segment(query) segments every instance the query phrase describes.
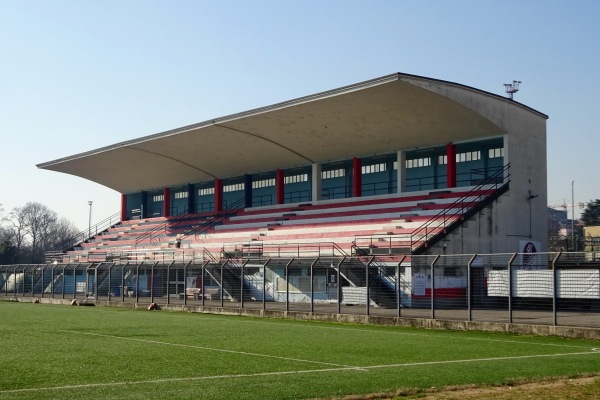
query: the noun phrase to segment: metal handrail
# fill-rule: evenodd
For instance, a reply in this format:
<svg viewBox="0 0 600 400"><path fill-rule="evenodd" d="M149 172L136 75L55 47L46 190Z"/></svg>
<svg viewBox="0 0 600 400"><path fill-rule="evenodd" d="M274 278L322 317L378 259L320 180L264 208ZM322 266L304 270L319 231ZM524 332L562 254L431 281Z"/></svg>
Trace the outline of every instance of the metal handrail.
<svg viewBox="0 0 600 400"><path fill-rule="evenodd" d="M388 255L397 252L399 248L406 248L407 252L413 253L424 246L442 231L448 231L449 227L456 223L468 213L490 197L495 195L501 187L509 183L508 178L509 164L495 171L492 175L485 178L483 182L472 188L465 194L444 208L410 233L394 233L378 234L362 237L355 237L353 243L353 253L358 253L368 246L369 249L376 248L380 251L387 251ZM461 210L458 214L448 212L457 209ZM371 249L365 254L372 254ZM472 173L480 173L477 169ZM487 193L492 189L494 193ZM483 171L485 175L488 171Z"/></svg>
<svg viewBox="0 0 600 400"><path fill-rule="evenodd" d="M447 229L450 225L466 215L466 213L473 209L476 205L469 205L474 201L466 201L470 198L478 198L475 204L479 204L494 194L500 187L508 184L509 170L510 164L506 164L504 167L488 177L481 183L442 210L411 233L410 240L410 247L412 254L419 248L427 244L430 239L430 235L436 236L439 232L441 227L442 230ZM460 209L461 211L459 215L447 213L452 209ZM484 194L493 187L494 193ZM503 179L498 181L499 177ZM493 186L490 188L486 187Z"/></svg>
<svg viewBox="0 0 600 400"><path fill-rule="evenodd" d="M185 216L188 215L187 210L183 209L185 210L169 218L163 223L148 230L142 234L137 237L135 245L136 246L143 241L148 239L152 242L153 239L163 234L163 231L166 235L167 227L175 222L179 221L181 219Z"/></svg>
<svg viewBox="0 0 600 400"><path fill-rule="evenodd" d="M215 226L219 223L232 216L236 212L242 208L245 204L245 198L241 198L236 201L228 205L224 210L209 216L187 230L178 236L180 240L182 240L187 237L193 234L197 237L205 232L209 229Z"/></svg>
<svg viewBox="0 0 600 400"><path fill-rule="evenodd" d="M349 257L348 253L341 248L336 242L289 243L265 243L261 241L247 241L245 242L237 242L225 243L222 248L221 257L226 259L250 257L254 257L258 254L267 254L274 257L302 257L308 254L318 254L319 257L331 256L336 257Z"/></svg>
<svg viewBox="0 0 600 400"><path fill-rule="evenodd" d="M44 254L49 254L59 252L64 252L71 249L77 245L86 241L97 235L97 234L110 228L121 222L121 212L119 211L85 230L80 232L75 235L68 238L55 245L51 248L46 250Z"/></svg>

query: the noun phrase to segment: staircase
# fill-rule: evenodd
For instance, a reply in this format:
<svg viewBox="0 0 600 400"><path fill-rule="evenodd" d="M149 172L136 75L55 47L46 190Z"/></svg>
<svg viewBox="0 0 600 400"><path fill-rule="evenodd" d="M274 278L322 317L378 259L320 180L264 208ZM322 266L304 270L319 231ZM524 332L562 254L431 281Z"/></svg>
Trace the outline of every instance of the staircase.
<svg viewBox="0 0 600 400"><path fill-rule="evenodd" d="M388 233L372 235L368 237L355 237L353 248L353 253L358 256L379 255L394 255L411 254L416 255L421 254L444 238L484 208L496 200L509 189L509 163L489 176L488 176L479 184L457 199L409 233Z"/></svg>
<svg viewBox="0 0 600 400"><path fill-rule="evenodd" d="M90 227L89 229L82 231L75 235L67 238L45 251L45 258L47 263L55 261L62 262L63 255L68 251L74 249L74 247L81 243L91 240L95 236L117 225L120 221L121 212L118 212Z"/></svg>

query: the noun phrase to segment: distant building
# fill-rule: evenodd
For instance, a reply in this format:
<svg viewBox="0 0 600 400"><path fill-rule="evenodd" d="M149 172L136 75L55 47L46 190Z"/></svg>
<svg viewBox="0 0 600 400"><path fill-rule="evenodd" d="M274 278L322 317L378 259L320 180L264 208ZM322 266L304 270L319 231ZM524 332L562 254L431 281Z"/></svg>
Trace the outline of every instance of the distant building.
<svg viewBox="0 0 600 400"><path fill-rule="evenodd" d="M584 238L584 251L600 251L600 226L583 226Z"/></svg>

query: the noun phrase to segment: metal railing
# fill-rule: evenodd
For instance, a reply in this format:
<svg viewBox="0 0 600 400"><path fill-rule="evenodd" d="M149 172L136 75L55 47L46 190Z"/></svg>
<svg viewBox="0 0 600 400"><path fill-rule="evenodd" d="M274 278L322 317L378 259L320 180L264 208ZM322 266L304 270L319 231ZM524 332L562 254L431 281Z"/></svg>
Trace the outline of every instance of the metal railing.
<svg viewBox="0 0 600 400"><path fill-rule="evenodd" d="M168 219L164 222L138 236L135 243L136 248L141 242L148 241L154 245L159 245L167 237L172 236L176 236L179 241L192 234L199 234L216 225L231 216L233 212L238 210L244 206L244 199L242 198L229 202L223 211L214 213L210 215L200 216L196 216L189 214L186 210ZM191 226L179 233L172 233L176 228L191 225Z"/></svg>
<svg viewBox="0 0 600 400"><path fill-rule="evenodd" d="M410 240L410 247L411 253L416 254L437 242L471 216L494 200L508 189L510 173L509 175L510 164L506 164L503 168L496 171L490 176L486 176L481 183L474 187L468 192L442 210L436 215L431 218L418 228L411 233Z"/></svg>
<svg viewBox="0 0 600 400"><path fill-rule="evenodd" d="M491 175L486 177L483 181L456 200L446 206L440 211L431 217L419 227L408 233L389 233L355 237L353 244L353 252L359 255L418 254L434 244L448 234L477 211L491 202L508 189L509 179L509 164L503 168L496 171ZM410 219L409 214L405 217Z"/></svg>
<svg viewBox="0 0 600 400"><path fill-rule="evenodd" d="M135 244L136 248L142 241L149 241L153 244L157 244L160 242L159 239L165 237L170 229L173 229L173 226L189 215L185 209L183 211L169 218L164 222L146 231L142 235L137 236Z"/></svg>
<svg viewBox="0 0 600 400"><path fill-rule="evenodd" d="M64 252L71 249L77 245L86 241L103 232L121 222L121 213L117 212L85 230L78 233L56 244L51 248L46 251L47 256L54 256L55 254Z"/></svg>
<svg viewBox="0 0 600 400"><path fill-rule="evenodd" d="M255 241L237 242L225 243L222 248L221 257L225 259L238 259L268 257L279 258L295 258L318 257L339 257L348 256L348 253L342 249L339 245L333 242L301 243L270 243L257 240Z"/></svg>
<svg viewBox="0 0 600 400"><path fill-rule="evenodd" d="M128 259L99 262L79 262L52 264L0 265L0 299L31 298L50 298L139 303L159 302L165 304L219 307L224 310L235 308L296 311L330 314L351 314L395 318L426 318L451 321L473 321L600 328L600 253L524 253L433 255L412 255L377 257L319 256L306 257L284 254L281 258L267 257L239 260L202 258L178 259L164 252L153 259Z"/></svg>

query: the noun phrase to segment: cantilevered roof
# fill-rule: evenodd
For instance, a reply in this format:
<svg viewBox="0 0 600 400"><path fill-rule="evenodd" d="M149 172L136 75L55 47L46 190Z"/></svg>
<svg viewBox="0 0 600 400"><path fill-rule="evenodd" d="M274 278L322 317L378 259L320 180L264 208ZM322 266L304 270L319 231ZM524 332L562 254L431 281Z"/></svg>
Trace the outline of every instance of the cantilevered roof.
<svg viewBox="0 0 600 400"><path fill-rule="evenodd" d="M272 170L392 152L405 149L430 147L451 142L498 135L506 133L487 119L461 103L428 89L422 82L450 86L489 100L514 104L547 118L542 114L508 99L459 84L405 74L394 74L345 87L199 123L39 164L39 168L72 174L98 183L123 193L201 182Z"/></svg>

